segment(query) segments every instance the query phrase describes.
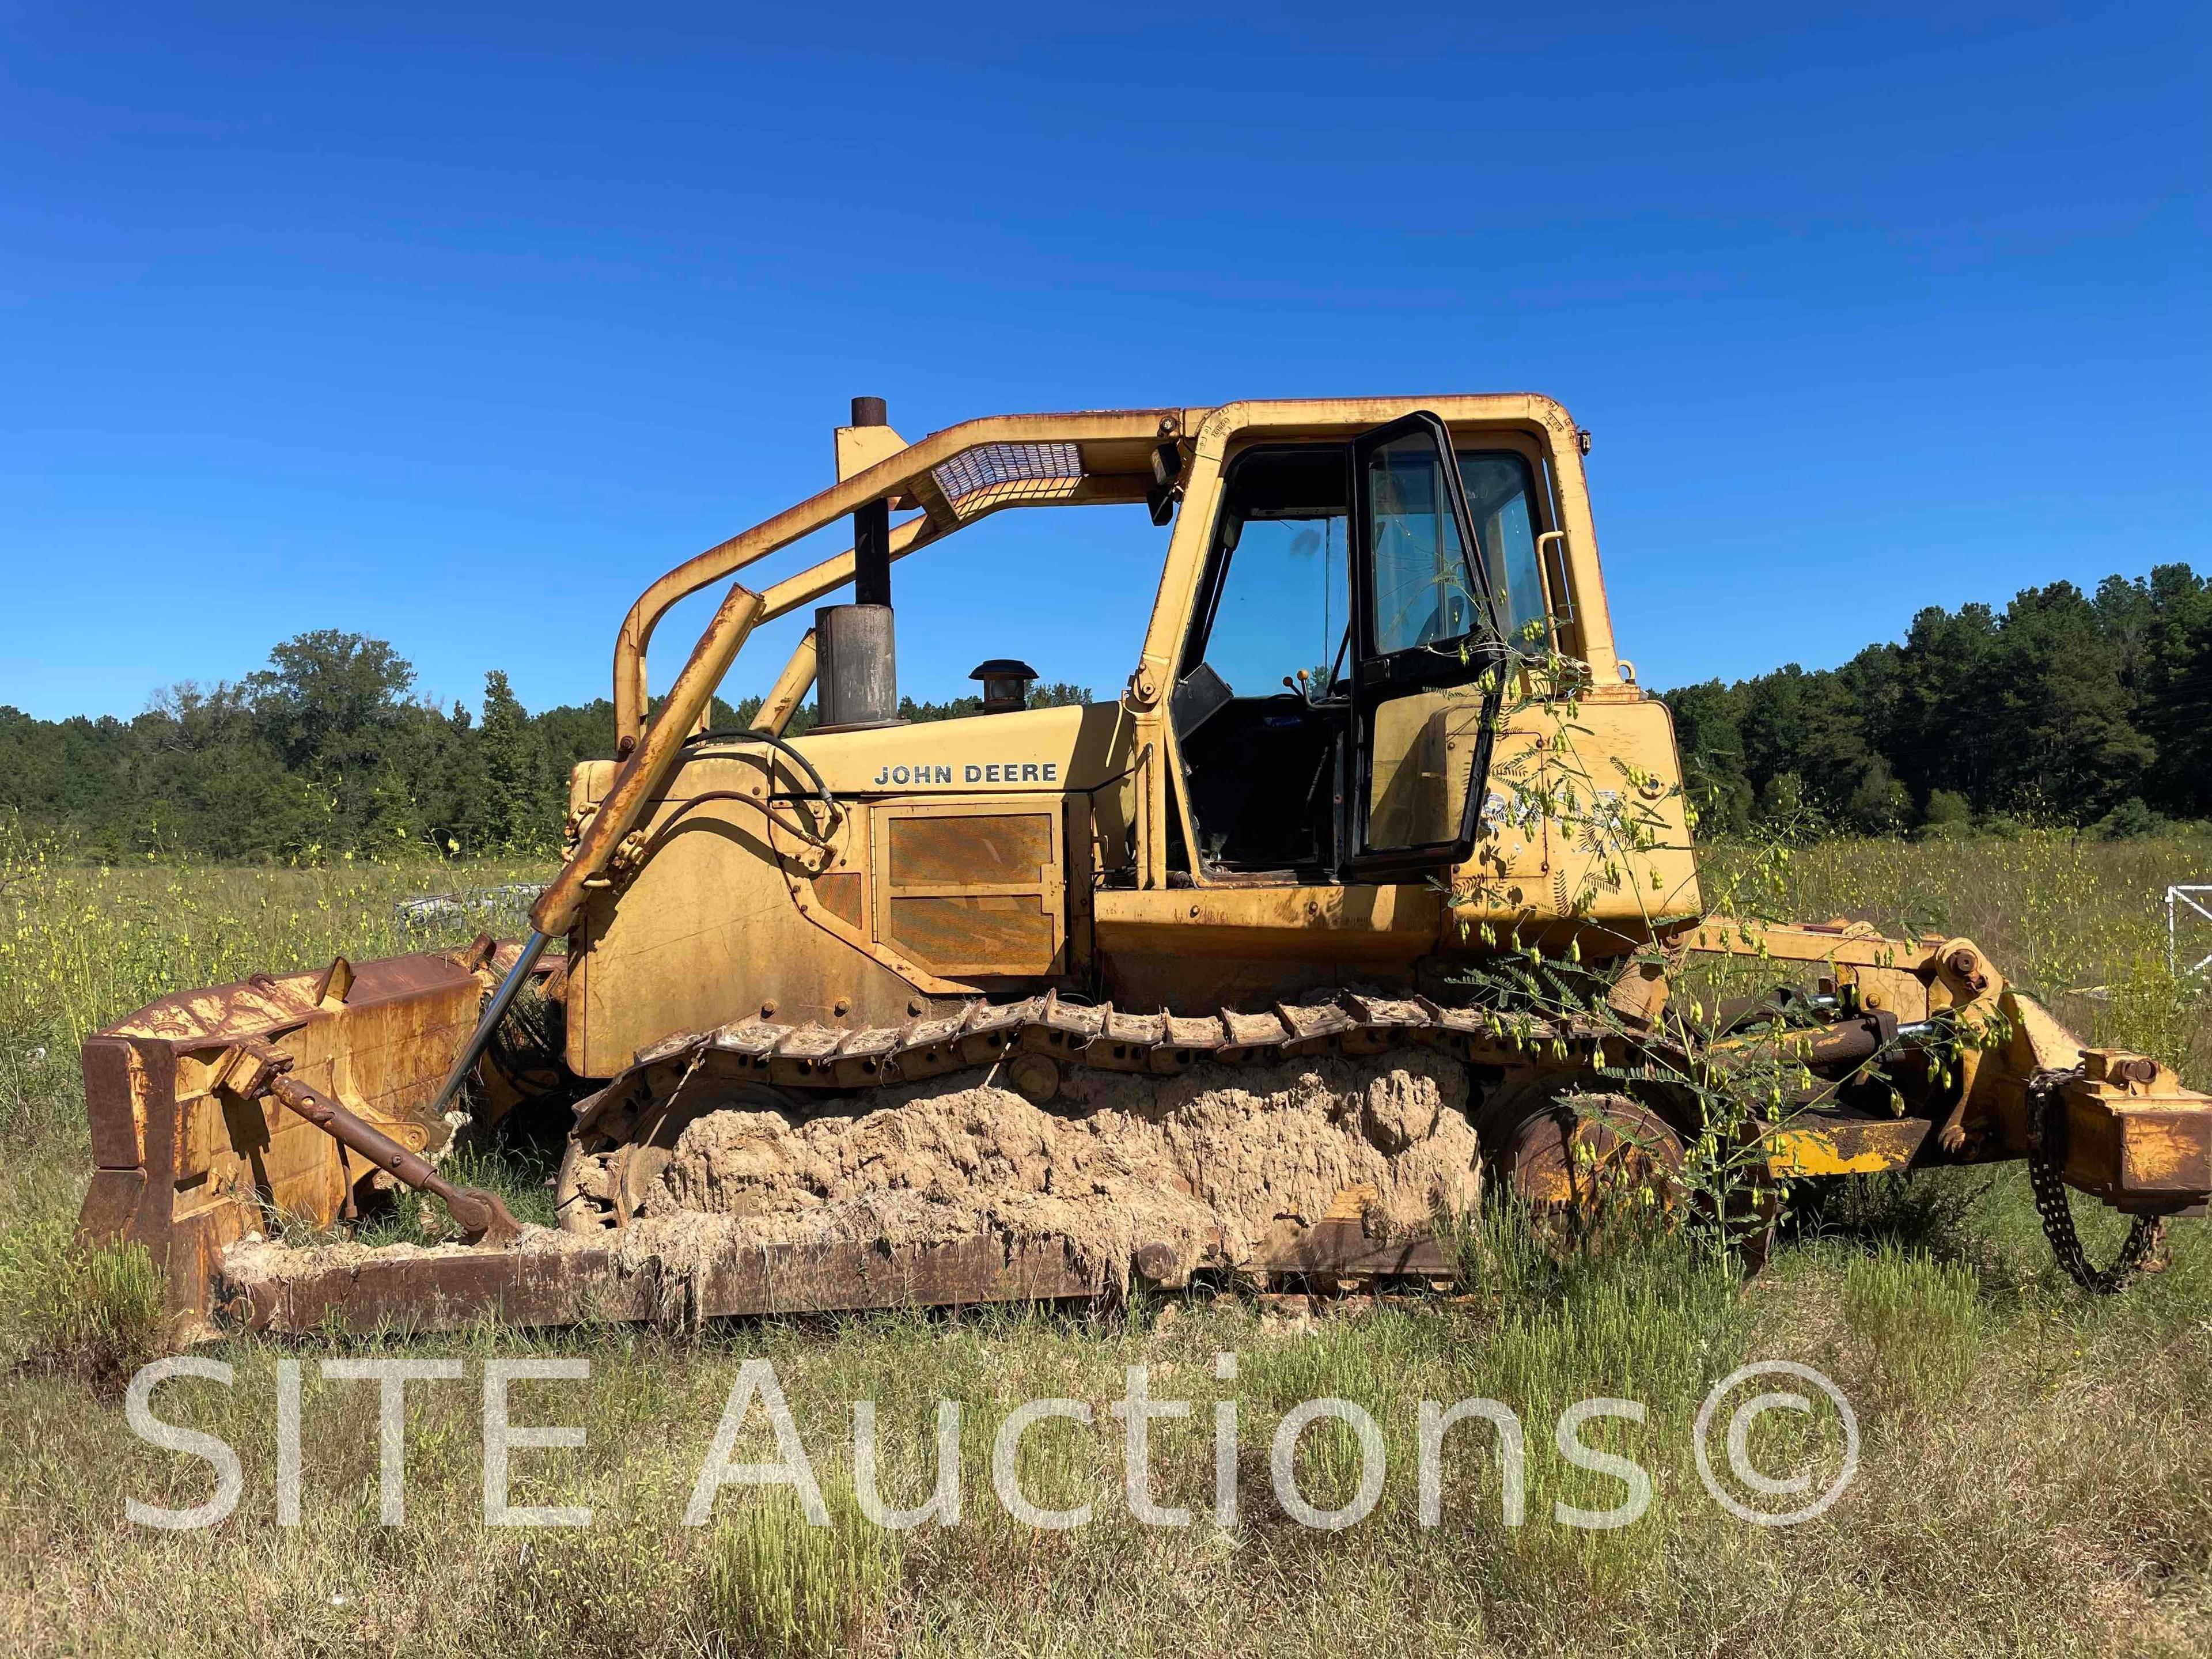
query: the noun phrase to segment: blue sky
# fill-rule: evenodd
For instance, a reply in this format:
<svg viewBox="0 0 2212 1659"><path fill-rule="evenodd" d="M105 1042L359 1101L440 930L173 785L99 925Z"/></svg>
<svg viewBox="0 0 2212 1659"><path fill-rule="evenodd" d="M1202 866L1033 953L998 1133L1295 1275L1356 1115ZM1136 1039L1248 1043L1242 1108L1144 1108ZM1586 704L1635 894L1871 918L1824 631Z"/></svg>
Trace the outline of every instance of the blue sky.
<svg viewBox="0 0 2212 1659"><path fill-rule="evenodd" d="M420 667L422 690L473 702L495 665L532 708L605 695L614 629L637 590L666 567L830 482L830 430L855 392L881 393L908 436L985 412L1364 392L1542 389L1595 431L1591 482L1620 644L1650 684L1838 661L1917 610L2179 559L2211 567L2212 339L2206 286L2207 15L2201 8L1813 9L1350 8L920 9L0 6L0 700L39 714L137 712L159 684L237 678L290 633L327 625L386 637ZM979 658L1011 653L1110 696L1133 665L1163 545L1139 509L1007 515L898 568L902 690L948 696ZM747 652L730 689L770 678L794 622ZM658 686L687 649L696 611L668 625Z"/></svg>

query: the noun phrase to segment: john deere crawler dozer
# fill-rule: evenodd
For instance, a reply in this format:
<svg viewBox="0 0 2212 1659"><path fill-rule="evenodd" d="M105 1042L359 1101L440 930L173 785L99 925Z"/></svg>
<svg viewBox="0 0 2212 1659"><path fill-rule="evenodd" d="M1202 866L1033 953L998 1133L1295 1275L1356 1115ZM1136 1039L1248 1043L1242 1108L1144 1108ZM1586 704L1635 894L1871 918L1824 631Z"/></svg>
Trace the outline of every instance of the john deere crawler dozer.
<svg viewBox="0 0 2212 1659"><path fill-rule="evenodd" d="M836 484L660 577L623 620L614 654L615 754L574 774L567 863L536 902L529 939L280 974L162 999L88 1041L83 1059L96 1161L82 1231L151 1250L185 1328L436 1327L484 1316L538 1323L1079 1296L1206 1273L1347 1283L1449 1275L1436 1221L1476 1203L1485 1170L1552 1212L1586 1204L1608 1171L1663 1190L1711 1119L1704 1077L1764 1064L1768 1110L1727 1133L1765 1174L1815 1176L2025 1158L2060 1256L2083 1282L2108 1288L2139 1263L2162 1217L2198 1210L2212 1190L2212 1103L2146 1056L2083 1048L1965 939L1884 939L1860 925L1765 925L1705 912L1668 712L1615 652L1575 423L1549 398L1513 395L1292 401L982 418L908 444L866 398L836 436ZM896 718L891 567L1001 509L1141 506L1165 532L1156 603L1122 695L1111 703L1027 708L1023 664L987 663L983 713L921 726ZM549 1108L565 1135L555 1228L520 1227L492 1195L447 1184L435 1166L458 1133ZM671 605L848 517L852 550L769 586L737 580L650 720L646 648ZM823 605L748 730L708 730L714 694L755 628L853 586L852 603ZM468 1242L428 1247L279 1243L304 1228L327 1240L406 1187L441 1196ZM1668 991L1698 953L1779 965L1801 984L1745 1009L1691 1009ZM2068 1186L2136 1218L2119 1261L2093 1272L2073 1234ZM811 687L819 723L786 735ZM1132 580L1146 534L1132 512Z"/></svg>

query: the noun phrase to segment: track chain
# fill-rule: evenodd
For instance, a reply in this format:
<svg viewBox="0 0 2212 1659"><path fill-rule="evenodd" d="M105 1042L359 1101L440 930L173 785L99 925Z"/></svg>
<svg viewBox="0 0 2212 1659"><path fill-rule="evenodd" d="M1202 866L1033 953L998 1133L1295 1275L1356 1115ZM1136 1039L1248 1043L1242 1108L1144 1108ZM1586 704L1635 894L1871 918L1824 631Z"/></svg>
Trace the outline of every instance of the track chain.
<svg viewBox="0 0 2212 1659"><path fill-rule="evenodd" d="M2165 1217L2138 1214L2114 1261L2100 1271L2091 1267L2078 1236L2063 1173L2066 1154L2067 1121L2062 1094L2063 1086L2075 1073L2045 1072L2030 1084L2033 1133L2027 1162L2033 1199L2047 1239L2060 1266L2084 1289L2100 1296L2116 1293L2131 1282L2163 1237Z"/></svg>
<svg viewBox="0 0 2212 1659"><path fill-rule="evenodd" d="M914 1082L1034 1053L1068 1066L1169 1076L1199 1064L1258 1065L1318 1054L1376 1054L1406 1043L1430 1047L1472 1061L1575 1063L1593 1057L1604 1035L1596 1024L1448 1007L1425 997L1387 998L1338 989L1312 1001L1277 1003L1268 1012L1180 1015L1164 1010L1139 1013L1065 1000L1055 992L1004 1005L974 1000L954 1012L913 1020L902 1026L858 1030L750 1018L704 1032L677 1035L639 1051L625 1079L648 1066L717 1058L733 1064L738 1075L791 1089L853 1091Z"/></svg>

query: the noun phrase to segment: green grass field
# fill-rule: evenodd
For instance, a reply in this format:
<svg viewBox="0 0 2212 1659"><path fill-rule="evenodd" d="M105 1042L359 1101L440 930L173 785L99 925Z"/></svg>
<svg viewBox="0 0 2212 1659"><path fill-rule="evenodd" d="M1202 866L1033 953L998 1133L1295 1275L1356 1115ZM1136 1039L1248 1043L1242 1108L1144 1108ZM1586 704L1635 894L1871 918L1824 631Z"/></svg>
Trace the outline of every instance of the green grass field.
<svg viewBox="0 0 2212 1659"><path fill-rule="evenodd" d="M1152 1298L1115 1311L1016 1310L526 1336L489 1329L417 1343L223 1344L234 1382L166 1383L156 1408L234 1443L246 1482L234 1513L205 1531L158 1532L126 1521L123 1499L188 1506L209 1497L209 1467L128 1433L119 1377L143 1354L143 1279L68 1249L88 1158L74 1046L86 1031L167 989L430 943L392 916L397 898L536 874L489 868L86 869L16 842L0 852L0 1421L8 1445L0 1647L11 1653L341 1654L878 1652L1993 1654L2203 1652L2212 1633L2212 1251L2201 1221L2177 1224L2164 1267L2118 1298L2087 1298L2053 1271L2017 1168L1844 1188L1809 1205L1765 1271L1746 1283L1664 1239L1641 1252L1555 1263L1502 1218L1470 1241L1468 1295L1313 1320L1239 1296ZM2166 882L2212 878L2212 843L1826 842L1746 878L1732 901L1819 919L1840 915L1969 934L2085 1036L2148 1049L2212 1083L2208 1005L2166 971L2160 896ZM1750 1358L1799 1360L1832 1378L1855 1406L1863 1437L1858 1479L1825 1516L1794 1528L1753 1528L1711 1500L1695 1471L1690 1426L1709 1384ZM1325 1395L1363 1405L1381 1425L1388 1474L1373 1513L1341 1532L1297 1526L1270 1494L1269 1438L1291 1404ZM774 1361L833 1521L809 1527L788 1497L726 1489L705 1526L680 1524L731 1385L749 1357ZM513 1502L591 1506L586 1530L483 1526L481 1379L487 1362L537 1357L587 1359L589 1381L514 1384L516 1422L585 1425L581 1449L516 1452ZM961 1401L962 1522L892 1534L856 1516L849 1401L878 1403L888 1502L927 1496L939 1398ZM1468 1424L1449 1440L1439 1525L1422 1525L1415 1473L1418 1401L1504 1401L1528 1425L1526 1520L1505 1525L1490 1431ZM1641 1520L1602 1532L1560 1525L1553 1505L1617 1504L1620 1482L1565 1463L1551 1443L1559 1408L1589 1395L1632 1397L1649 1415L1583 1431L1649 1471L1654 1498ZM376 1391L318 1374L325 1357L457 1358L462 1378L410 1385L405 1520L380 1524ZM1048 1395L1089 1403L1094 1423L1047 1422L1022 1442L1020 1475L1036 1503L1096 1502L1089 1525L1046 1532L1014 1523L991 1494L992 1431L1016 1402ZM1139 1524L1121 1501L1125 1367L1193 1413L1152 1427L1154 1492L1194 1512L1181 1528ZM304 1370L301 1522L279 1526L275 1484L276 1376L288 1358ZM1330 1423L1304 1437L1297 1462L1309 1503L1341 1504L1357 1482L1357 1442ZM1768 1468L1834 1463L1832 1424L1769 1416L1753 1444ZM1214 1521L1213 1404L1237 1405L1238 1520ZM757 1413L733 1456L775 1455ZM2109 1253L2118 1229L2084 1210L2093 1253Z"/></svg>

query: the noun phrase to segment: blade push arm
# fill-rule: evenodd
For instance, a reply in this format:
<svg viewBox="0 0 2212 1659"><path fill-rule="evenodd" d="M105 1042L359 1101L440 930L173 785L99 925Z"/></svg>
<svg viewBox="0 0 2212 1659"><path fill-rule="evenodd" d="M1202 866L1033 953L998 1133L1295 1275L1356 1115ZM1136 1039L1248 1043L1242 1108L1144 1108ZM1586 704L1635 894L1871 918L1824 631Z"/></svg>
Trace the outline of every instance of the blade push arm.
<svg viewBox="0 0 2212 1659"><path fill-rule="evenodd" d="M496 1194L483 1188L458 1187L438 1174L431 1161L400 1145L327 1094L288 1075L292 1058L255 1042L232 1049L223 1085L248 1100L270 1096L346 1147L413 1188L442 1200L469 1242L502 1248L521 1237L521 1226Z"/></svg>

